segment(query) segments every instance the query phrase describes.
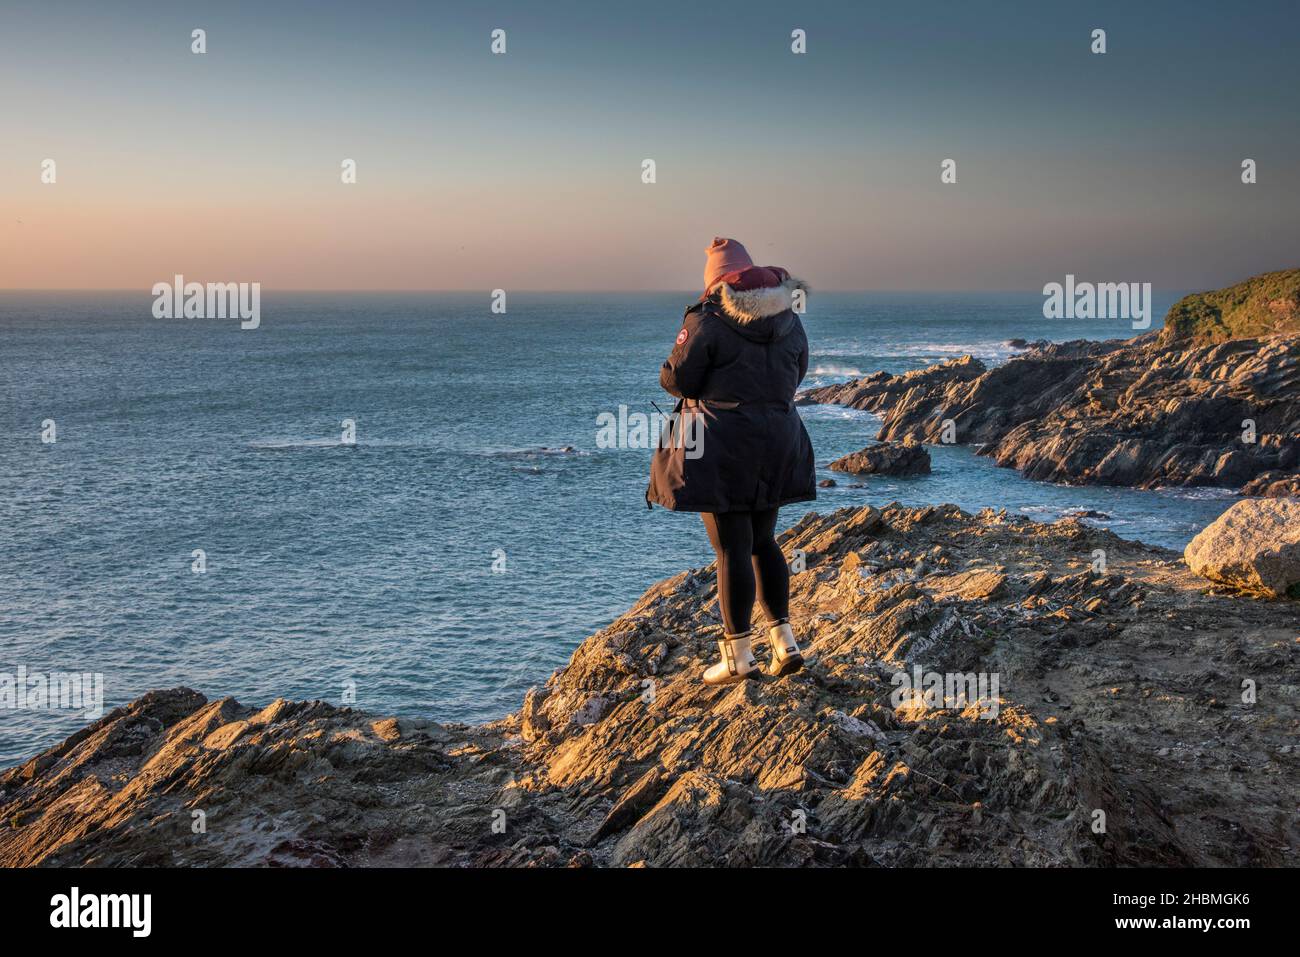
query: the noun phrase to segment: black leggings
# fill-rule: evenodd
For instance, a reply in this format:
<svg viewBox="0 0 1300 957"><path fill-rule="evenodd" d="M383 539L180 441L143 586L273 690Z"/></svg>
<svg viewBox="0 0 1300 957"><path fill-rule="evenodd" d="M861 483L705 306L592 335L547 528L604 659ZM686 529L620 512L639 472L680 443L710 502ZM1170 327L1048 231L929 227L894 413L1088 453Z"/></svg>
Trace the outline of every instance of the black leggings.
<svg viewBox="0 0 1300 957"><path fill-rule="evenodd" d="M717 559L718 601L726 632L733 636L749 630L756 591L764 612L772 624L788 618L789 571L783 554L774 537L778 508L758 512L702 513L702 518Z"/></svg>

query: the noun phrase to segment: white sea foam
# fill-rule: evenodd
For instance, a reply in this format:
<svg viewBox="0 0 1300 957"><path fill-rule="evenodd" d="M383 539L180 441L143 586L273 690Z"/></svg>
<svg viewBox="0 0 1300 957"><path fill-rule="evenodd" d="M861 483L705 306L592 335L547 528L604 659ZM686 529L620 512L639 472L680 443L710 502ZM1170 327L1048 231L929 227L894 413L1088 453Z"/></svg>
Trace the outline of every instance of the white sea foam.
<svg viewBox="0 0 1300 957"><path fill-rule="evenodd" d="M489 448L475 451L469 454L479 455L493 458L512 459L522 459L526 460L541 457L564 456L590 456L593 452L576 449L572 446L560 447L499 448Z"/></svg>
<svg viewBox="0 0 1300 957"><path fill-rule="evenodd" d="M343 447L390 448L394 449L431 447L429 442L415 441L360 439L350 442L345 442L340 438L317 438L260 439L247 442L247 448L259 450L292 450Z"/></svg>
<svg viewBox="0 0 1300 957"><path fill-rule="evenodd" d="M1232 489L1216 487L1194 487L1192 488L1171 488L1157 489L1158 492L1178 498L1201 501L1210 501L1228 499L1234 499L1238 497L1238 492Z"/></svg>
<svg viewBox="0 0 1300 957"><path fill-rule="evenodd" d="M821 376L836 376L850 378L858 378L868 374L862 370L849 366L834 364L819 364L809 371L808 375Z"/></svg>
<svg viewBox="0 0 1300 957"><path fill-rule="evenodd" d="M891 360L929 359L936 362L969 354L978 359L993 364L1001 364L1025 350L1008 346L1005 341L991 340L969 343L918 342L914 343L897 343L874 340L858 345L818 348L813 357L817 363L809 374L857 378L876 370L891 367ZM859 361L851 365L819 361L849 358ZM864 359L871 362L870 369L863 370L860 366Z"/></svg>
<svg viewBox="0 0 1300 957"><path fill-rule="evenodd" d="M846 406L827 404L815 404L798 407L800 415L806 419L819 420L839 420L879 424L881 420L879 416L869 411L854 409Z"/></svg>
<svg viewBox="0 0 1300 957"><path fill-rule="evenodd" d="M1104 511L1105 505L1100 509L1094 504L1041 504L1020 506L1016 510L1027 516L1045 516L1049 522L1068 517L1075 517L1086 523L1107 527L1132 524L1131 520L1115 517L1110 511ZM1091 510L1103 511L1102 517L1079 514Z"/></svg>
<svg viewBox="0 0 1300 957"><path fill-rule="evenodd" d="M1007 345L1003 342L981 342L960 344L930 343L919 343L899 346L892 349L891 353L896 356L909 358L926 357L951 358L969 354L978 359L1000 363L1005 361L1022 351Z"/></svg>
<svg viewBox="0 0 1300 957"><path fill-rule="evenodd" d="M317 439L276 439L254 440L248 443L248 447L263 450L280 450L335 447L347 444L338 439L315 438Z"/></svg>

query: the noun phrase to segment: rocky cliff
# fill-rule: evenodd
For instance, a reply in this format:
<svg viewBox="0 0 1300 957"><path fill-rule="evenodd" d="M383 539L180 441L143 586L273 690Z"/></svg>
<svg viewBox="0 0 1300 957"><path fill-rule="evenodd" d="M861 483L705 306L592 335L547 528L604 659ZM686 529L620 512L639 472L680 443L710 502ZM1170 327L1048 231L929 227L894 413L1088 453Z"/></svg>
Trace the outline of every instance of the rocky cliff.
<svg viewBox="0 0 1300 957"><path fill-rule="evenodd" d="M1260 275L1225 289L1186 296L1172 306L1165 318L1160 339L1167 344L1220 342L1238 338L1257 338L1280 334L1300 335L1300 268Z"/></svg>
<svg viewBox="0 0 1300 957"><path fill-rule="evenodd" d="M997 513L891 506L806 516L781 539L795 566L792 610L798 634L809 646L809 667L788 678L710 689L697 680L721 633L712 568L685 572L653 587L625 615L581 644L566 667L528 694L520 713L483 728L377 716L320 702L249 707L182 689L150 693L0 777L0 865L776 865L1289 865L1298 841L1297 604L1220 597L1191 575L1175 554L1126 541L1072 519L1044 526Z"/></svg>
<svg viewBox="0 0 1300 957"><path fill-rule="evenodd" d="M991 370L969 355L901 375L881 373L801 393L799 403L836 403L877 413L883 420L876 439L971 445L1003 466L1018 468L1028 478L1064 483L1154 487L1189 486L1251 487L1263 494L1291 494L1300 465L1300 331L1295 324L1300 269L1261 277L1225 291L1185 298L1171 310L1164 330L1127 341L1043 343ZM1249 329L1270 334L1251 338L1235 336Z"/></svg>

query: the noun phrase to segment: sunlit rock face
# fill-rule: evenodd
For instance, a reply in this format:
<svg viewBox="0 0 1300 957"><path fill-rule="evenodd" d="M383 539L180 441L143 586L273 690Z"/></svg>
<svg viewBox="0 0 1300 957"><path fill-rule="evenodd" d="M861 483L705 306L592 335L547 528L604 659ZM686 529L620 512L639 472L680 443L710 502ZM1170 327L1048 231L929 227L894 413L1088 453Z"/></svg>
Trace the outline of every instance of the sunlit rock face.
<svg viewBox="0 0 1300 957"><path fill-rule="evenodd" d="M1228 289L1186 297L1170 309L1163 329L1128 341L1040 343L992 370L968 355L897 376L881 372L845 383L805 391L797 398L801 404L834 403L874 412L883 418L877 439L971 445L1003 466L1019 469L1027 478L1069 484L1129 486L1143 488L1202 486L1237 488L1256 482L1267 496L1294 494L1300 460L1300 269L1263 275Z"/></svg>
<svg viewBox="0 0 1300 957"><path fill-rule="evenodd" d="M792 677L718 688L699 682L721 633L712 568L686 571L651 588L626 614L579 645L569 664L528 695L521 712L481 728L377 716L320 702L275 702L261 709L182 690L151 692L0 778L0 865L577 866L1039 865L1284 864L1295 842L1297 696L1275 692L1296 674L1297 605L1211 595L1174 553L1129 542L1070 518L1047 526L989 511L973 516L948 506L863 508L806 516L781 538L794 566L791 615L808 664Z"/></svg>

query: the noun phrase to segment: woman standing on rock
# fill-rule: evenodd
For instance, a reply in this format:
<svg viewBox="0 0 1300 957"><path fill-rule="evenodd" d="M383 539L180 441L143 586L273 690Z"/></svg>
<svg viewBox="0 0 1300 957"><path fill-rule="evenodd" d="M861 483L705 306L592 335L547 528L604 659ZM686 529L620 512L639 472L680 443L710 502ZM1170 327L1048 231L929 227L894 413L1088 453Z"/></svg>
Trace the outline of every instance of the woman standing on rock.
<svg viewBox="0 0 1300 957"><path fill-rule="evenodd" d="M780 267L756 267L742 245L733 239L715 238L707 250L703 296L687 309L674 348L660 371L661 387L678 398L674 440L655 450L646 499L671 510L700 512L717 559L718 599L726 636L719 643L722 660L705 671L702 679L708 684L729 684L764 673L753 657L751 619L756 593L767 619L772 658L765 673L777 677L798 671L804 661L788 621L789 570L775 535L779 506L816 499L812 445L792 400L808 368L809 349L803 325L793 308L795 291L807 289Z"/></svg>

